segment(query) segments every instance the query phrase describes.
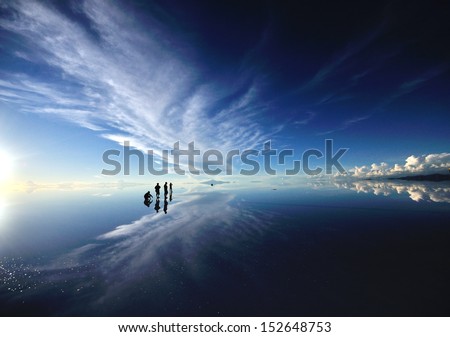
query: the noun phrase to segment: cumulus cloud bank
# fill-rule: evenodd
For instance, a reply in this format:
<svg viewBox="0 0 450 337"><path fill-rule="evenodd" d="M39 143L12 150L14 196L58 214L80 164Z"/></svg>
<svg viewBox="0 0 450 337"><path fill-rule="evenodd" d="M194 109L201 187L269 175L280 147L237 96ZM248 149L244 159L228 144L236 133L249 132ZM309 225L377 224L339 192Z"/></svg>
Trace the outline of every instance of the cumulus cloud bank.
<svg viewBox="0 0 450 337"><path fill-rule="evenodd" d="M347 171L347 174L337 174L337 176L348 176L358 178L394 176L413 174L425 174L441 172L445 172L450 166L450 153L440 153L436 154L429 154L417 156L413 155L407 157L404 164L399 164L389 165L384 162L378 164L374 163L370 165L357 166Z"/></svg>

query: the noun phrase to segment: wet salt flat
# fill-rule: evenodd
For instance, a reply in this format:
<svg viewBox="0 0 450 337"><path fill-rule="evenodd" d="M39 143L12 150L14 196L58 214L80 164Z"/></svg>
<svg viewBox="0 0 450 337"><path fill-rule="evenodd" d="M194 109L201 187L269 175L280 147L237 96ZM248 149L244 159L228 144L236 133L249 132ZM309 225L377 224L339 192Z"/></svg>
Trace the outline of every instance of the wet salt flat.
<svg viewBox="0 0 450 337"><path fill-rule="evenodd" d="M166 315L205 316L308 316L371 316L449 315L448 265L450 230L450 185L446 183L387 181L361 181L334 183L311 182L301 187L281 186L275 190L255 184L255 188L239 189L231 183L220 186L187 186L174 189L173 201L168 199L164 213L164 198L160 198L160 210L155 212L156 199L147 207L143 203L144 186L121 189L81 190L19 192L4 196L0 222L0 311L3 316L55 316L64 315L87 316L162 316Z"/></svg>

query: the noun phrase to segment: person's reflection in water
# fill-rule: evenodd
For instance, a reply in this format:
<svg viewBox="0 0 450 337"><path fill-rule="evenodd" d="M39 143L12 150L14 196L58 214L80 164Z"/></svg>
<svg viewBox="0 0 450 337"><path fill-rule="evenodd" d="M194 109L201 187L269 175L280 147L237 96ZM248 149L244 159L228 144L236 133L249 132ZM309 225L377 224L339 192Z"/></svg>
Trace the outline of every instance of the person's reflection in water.
<svg viewBox="0 0 450 337"><path fill-rule="evenodd" d="M163 211L164 209L165 214L167 214L168 203L167 198L167 196L164 200L164 206Z"/></svg>
<svg viewBox="0 0 450 337"><path fill-rule="evenodd" d="M155 209L158 214L160 207L160 199L158 198L157 197L156 201L154 209Z"/></svg>

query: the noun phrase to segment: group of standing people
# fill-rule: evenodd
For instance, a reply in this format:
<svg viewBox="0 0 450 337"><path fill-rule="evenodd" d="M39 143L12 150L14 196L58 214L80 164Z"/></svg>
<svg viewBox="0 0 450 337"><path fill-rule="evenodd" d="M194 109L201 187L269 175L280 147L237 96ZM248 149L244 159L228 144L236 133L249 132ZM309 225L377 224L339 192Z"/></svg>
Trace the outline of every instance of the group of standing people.
<svg viewBox="0 0 450 337"><path fill-rule="evenodd" d="M168 205L167 198L170 190L169 200L172 201L173 185L171 182L168 186L168 184L166 181L163 187L164 187L164 206L163 210L167 215L167 209ZM155 187L154 186L156 196L156 200L154 209L155 209L158 214L160 207L160 191L161 187L158 182ZM151 194L149 190L148 192L144 194L144 204L148 207L149 207L153 200L152 201L153 196Z"/></svg>
<svg viewBox="0 0 450 337"><path fill-rule="evenodd" d="M160 195L160 191L161 187L158 182L155 187L156 198L157 197L158 199ZM168 187L167 182L165 182L164 187L164 195L166 199L168 192ZM169 185L170 190L170 194L172 194L173 189L173 185L171 182Z"/></svg>

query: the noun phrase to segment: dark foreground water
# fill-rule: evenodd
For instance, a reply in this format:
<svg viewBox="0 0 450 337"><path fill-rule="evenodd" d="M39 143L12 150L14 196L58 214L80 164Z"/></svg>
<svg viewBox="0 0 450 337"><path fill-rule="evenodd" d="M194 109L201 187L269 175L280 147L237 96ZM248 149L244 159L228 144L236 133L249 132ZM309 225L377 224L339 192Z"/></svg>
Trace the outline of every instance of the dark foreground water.
<svg viewBox="0 0 450 337"><path fill-rule="evenodd" d="M167 215L164 211L164 197L160 201L159 213L155 211L156 200L146 207L143 203L144 188L67 191L35 191L31 193L14 193L2 197L0 209L0 314L4 316L99 316L430 316L450 316L450 185L445 183L374 182L364 181L330 185L317 183L301 187L264 188L257 185L251 189L233 190L233 185L174 188L173 200L167 200Z"/></svg>

